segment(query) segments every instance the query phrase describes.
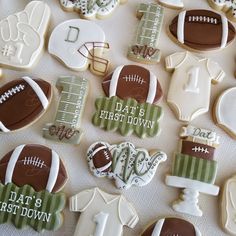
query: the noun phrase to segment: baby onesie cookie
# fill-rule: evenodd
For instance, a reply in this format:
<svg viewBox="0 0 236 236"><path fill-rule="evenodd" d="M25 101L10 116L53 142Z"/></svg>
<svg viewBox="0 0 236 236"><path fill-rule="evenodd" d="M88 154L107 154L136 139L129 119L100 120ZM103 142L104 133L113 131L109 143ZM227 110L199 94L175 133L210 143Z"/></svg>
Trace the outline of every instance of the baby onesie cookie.
<svg viewBox="0 0 236 236"><path fill-rule="evenodd" d="M127 56L131 60L146 64L155 64L160 61L161 56L161 52L158 48L158 45L162 27L164 15L164 9L157 4L153 3L146 4L142 2L139 6L137 12L137 16L140 20L136 33L136 35L131 46L129 47Z"/></svg>
<svg viewBox="0 0 236 236"><path fill-rule="evenodd" d="M178 200L174 202L172 206L175 211L192 215L197 216L202 216L202 212L198 205L198 201L199 193L203 193L216 196L219 192L219 187L214 185L216 177L218 164L214 159L214 152L215 148L211 145L209 143L206 137L213 137L215 133L210 130L202 129L200 127L201 135L199 135L198 140L202 139L201 143L197 142L197 140L191 141L181 140L181 145L179 151L175 153L174 158L174 162L172 168L172 174L167 176L166 177L166 185L179 188L183 188L183 191ZM181 131L181 135L183 135L183 129L189 133L185 133L185 138L188 134L189 137L197 136L193 133L199 128L190 126L191 127L183 127ZM205 143L203 146L203 141L205 138Z"/></svg>
<svg viewBox="0 0 236 236"><path fill-rule="evenodd" d="M195 10L183 11L177 16L173 19L169 26L169 36L176 42L181 46L188 49L196 51L205 51L222 49L229 45L234 39L236 34L235 29L231 22L229 22L225 16L219 14L212 11L206 10L200 9L202 10Z"/></svg>
<svg viewBox="0 0 236 236"><path fill-rule="evenodd" d="M130 228L134 228L137 223L139 219L135 209L130 202L125 199L122 195L114 195L107 193L103 191L98 188L91 189L85 190L77 194L70 198L70 210L74 212L81 212L77 226L75 231L74 236L109 236L123 236L123 226L126 226Z"/></svg>
<svg viewBox="0 0 236 236"><path fill-rule="evenodd" d="M229 179L226 182L224 186L222 197L221 208L221 219L223 227L227 233L228 233L231 235L236 235L235 212L236 214L236 202L235 204L236 198L235 194L236 192L236 176L234 176Z"/></svg>
<svg viewBox="0 0 236 236"><path fill-rule="evenodd" d="M190 52L186 51L187 52L176 53L171 55L166 58L166 70L174 70L170 84L167 99L168 104L174 112L177 118L181 121L189 122L201 115L208 112L209 108L211 88L211 83L215 84L221 82L225 75L224 71L220 67L218 64L209 59L205 58L199 58Z"/></svg>
<svg viewBox="0 0 236 236"><path fill-rule="evenodd" d="M99 98L96 101L96 112L93 118L93 123L94 125L109 131L118 131L125 136L135 133L140 138L156 136L160 131L159 122L162 117L163 112L161 107L154 104L162 97L162 90L159 82L154 74L148 70L142 67L134 65L126 65L124 66L120 66L111 74L106 77L102 83L103 89L107 97Z"/></svg>
<svg viewBox="0 0 236 236"><path fill-rule="evenodd" d="M66 170L60 158L56 152L44 146L33 144L21 145L5 155L0 161L0 224L11 222L18 228L23 228L29 226L39 232L46 230L57 230L63 224L63 218L61 212L65 208L66 199L65 195L59 192L64 186L68 179Z"/></svg>
<svg viewBox="0 0 236 236"><path fill-rule="evenodd" d="M105 35L103 31L99 26L92 22L86 20L76 19L65 21L58 25L53 31L50 37L49 42L48 49L49 53L54 56L62 62L69 68L76 71L84 71L89 68L92 73L99 75L103 75L107 72L109 65L109 61L103 57L103 54L106 49L109 49L109 44L105 42Z"/></svg>
<svg viewBox="0 0 236 236"><path fill-rule="evenodd" d="M47 82L41 79L33 79L27 76L25 76L19 79L14 80L6 84L0 88L0 132L9 132L18 130L23 128L31 124L40 118L44 114L48 107L51 100L52 94L52 90L51 85Z"/></svg>
<svg viewBox="0 0 236 236"><path fill-rule="evenodd" d="M212 8L216 10L225 12L227 17L232 21L236 21L236 1L234 0L208 0L209 4Z"/></svg>
<svg viewBox="0 0 236 236"><path fill-rule="evenodd" d="M158 2L164 6L176 9L180 9L184 7L184 5L183 0L158 0Z"/></svg>
<svg viewBox="0 0 236 236"><path fill-rule="evenodd" d="M200 236L202 235L199 230L199 229L189 222L183 219L171 217L167 217L169 218L164 218L157 221L148 226L146 230L140 235L143 236L173 236Z"/></svg>
<svg viewBox="0 0 236 236"><path fill-rule="evenodd" d="M127 2L129 0L59 0L61 5L64 10L69 11L75 11L79 13L82 18L88 19L92 19L96 18L99 19L103 19L110 16L113 12L119 5Z"/></svg>
<svg viewBox="0 0 236 236"><path fill-rule="evenodd" d="M107 143L103 142L96 142L90 146L87 152L87 158L90 169L96 177L108 177L115 180L117 188L122 189L127 189L133 186L139 186L139 187L147 185L151 181L155 174L158 166L160 163L166 161L167 157L165 153L157 150L149 152L145 149L141 148L136 148L133 144L129 142L125 142L117 145L111 145Z"/></svg>
<svg viewBox="0 0 236 236"><path fill-rule="evenodd" d="M217 99L214 106L213 113L214 119L217 125L219 126L233 138L236 139L236 125L235 120L236 110L236 106L234 102L236 98L236 86L232 88L228 89L221 94Z"/></svg>
<svg viewBox="0 0 236 236"><path fill-rule="evenodd" d="M48 139L55 140L53 141L75 144L79 144L81 137L82 133L79 129L84 109L86 101L88 90L88 82L86 79L74 76L60 76L57 82L57 86L59 89L62 88L60 101L59 102L57 113L55 118L54 123L48 123L43 129L43 136Z"/></svg>
<svg viewBox="0 0 236 236"><path fill-rule="evenodd" d="M44 44L44 39L47 29L50 17L50 10L47 4L41 1L31 1L25 8L23 11L13 14L4 19L0 21L0 65L8 67L23 69L27 69L32 67L37 61L39 57L43 50Z"/></svg>

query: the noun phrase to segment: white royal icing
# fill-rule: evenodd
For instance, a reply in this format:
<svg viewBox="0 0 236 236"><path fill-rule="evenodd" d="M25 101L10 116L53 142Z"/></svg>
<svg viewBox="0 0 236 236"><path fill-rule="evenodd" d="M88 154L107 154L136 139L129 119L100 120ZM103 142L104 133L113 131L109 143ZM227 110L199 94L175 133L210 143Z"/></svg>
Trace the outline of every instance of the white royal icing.
<svg viewBox="0 0 236 236"><path fill-rule="evenodd" d="M5 178L5 185L12 182L13 173L15 168L15 166L20 155L22 151L25 146L26 145L21 145L17 147L16 147L11 156L7 166Z"/></svg>
<svg viewBox="0 0 236 236"><path fill-rule="evenodd" d="M11 131L5 126L4 125L0 120L0 130L6 133L9 132Z"/></svg>
<svg viewBox="0 0 236 236"><path fill-rule="evenodd" d="M160 236L161 231L164 223L165 221L165 219L161 219L160 221L159 219L154 228L151 236Z"/></svg>
<svg viewBox="0 0 236 236"><path fill-rule="evenodd" d="M50 10L47 4L41 1L31 1L25 8L23 11L14 14L9 16L1 21L0 22L0 64L13 67L20 68L28 68L32 66L37 60L43 49L44 43L44 38L47 28L50 17Z"/></svg>
<svg viewBox="0 0 236 236"><path fill-rule="evenodd" d="M46 189L47 190L51 193L56 183L59 171L60 163L60 159L58 155L55 151L52 150L51 153L52 151L52 159L51 164L50 171L47 184Z"/></svg>
<svg viewBox="0 0 236 236"><path fill-rule="evenodd" d="M114 71L110 82L109 93L109 97L117 96L116 95L117 89L119 78L119 76L124 66L120 66L118 67L117 67L115 71Z"/></svg>
<svg viewBox="0 0 236 236"><path fill-rule="evenodd" d="M152 104L153 104L155 99L157 87L157 79L155 75L151 72L150 73L150 78L149 89L147 98L146 102Z"/></svg>
<svg viewBox="0 0 236 236"><path fill-rule="evenodd" d="M182 8L184 7L183 1L181 0L159 0L159 2L171 7L175 7Z"/></svg>
<svg viewBox="0 0 236 236"><path fill-rule="evenodd" d="M222 15L221 14L222 26L222 36L221 47L222 49L226 47L227 46L228 34L228 21L226 17Z"/></svg>
<svg viewBox="0 0 236 236"><path fill-rule="evenodd" d="M185 21L186 11L183 11L179 14L178 19L177 34L178 41L183 44L184 44L184 29Z"/></svg>
<svg viewBox="0 0 236 236"><path fill-rule="evenodd" d="M108 65L108 61L102 57L104 50L109 48L109 45L105 41L105 35L102 29L97 25L93 22L85 20L77 19L73 19L64 22L55 27L50 37L49 42L48 49L49 53L57 57L61 61L69 68L78 71L82 71L86 70L89 66L92 72L96 71L101 74L106 73Z"/></svg>
<svg viewBox="0 0 236 236"><path fill-rule="evenodd" d="M217 100L215 108L215 114L216 120L218 124L223 126L226 130L227 131L235 137L236 137L236 124L235 120L236 112L236 105L234 101L235 101L236 97L236 87L233 87L223 92Z"/></svg>
<svg viewBox="0 0 236 236"><path fill-rule="evenodd" d="M31 87L37 95L44 109L46 110L49 104L48 98L46 96L38 84L33 80L29 77L28 76L25 76L21 78L26 81Z"/></svg>

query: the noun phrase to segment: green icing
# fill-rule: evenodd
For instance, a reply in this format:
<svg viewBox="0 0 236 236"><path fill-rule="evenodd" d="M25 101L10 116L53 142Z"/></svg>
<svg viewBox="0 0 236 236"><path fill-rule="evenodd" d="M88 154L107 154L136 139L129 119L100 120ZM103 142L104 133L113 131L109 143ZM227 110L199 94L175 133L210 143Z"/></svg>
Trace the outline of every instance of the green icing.
<svg viewBox="0 0 236 236"><path fill-rule="evenodd" d="M141 20L138 26L135 37L133 41L133 44L129 47L128 52L128 58L132 60L146 63L150 63L154 64L160 61L161 55L160 50L157 48L161 32L163 22L164 14L164 9L160 5L153 3L147 4L142 2L138 9L137 15Z"/></svg>
<svg viewBox="0 0 236 236"><path fill-rule="evenodd" d="M131 98L124 100L121 99L116 96L109 98L104 97L96 100L96 112L93 117L93 123L94 125L109 131L114 131L118 130L122 135L126 136L131 134L134 132L137 136L142 138L146 137L153 137L157 135L160 130L159 123L163 113L162 108L153 104L145 103L140 104L135 100Z"/></svg>
<svg viewBox="0 0 236 236"><path fill-rule="evenodd" d="M86 100L88 89L88 80L74 76L65 76L59 78L57 82L57 87L62 88L61 97L59 103L58 110L55 119L54 123L50 123L45 126L43 130L43 136L48 139L61 142L68 143L78 144L80 141L82 133L78 128L80 125L80 120L81 120Z"/></svg>
<svg viewBox="0 0 236 236"><path fill-rule="evenodd" d="M32 187L28 185L24 185L23 187L18 187L12 183L8 183L10 184L4 185L0 184L0 224L8 222L12 222L16 227L21 229L27 226L31 227L35 230L39 232L45 230L49 230L54 231L60 228L63 222L63 219L61 211L65 208L66 198L63 193L59 193L53 194L46 191L36 192Z"/></svg>
<svg viewBox="0 0 236 236"><path fill-rule="evenodd" d="M174 176L178 176L180 177L187 178L200 181L202 182L214 184L216 176L217 172L217 162L213 160L208 160L192 156L179 153L176 153L172 172Z"/></svg>

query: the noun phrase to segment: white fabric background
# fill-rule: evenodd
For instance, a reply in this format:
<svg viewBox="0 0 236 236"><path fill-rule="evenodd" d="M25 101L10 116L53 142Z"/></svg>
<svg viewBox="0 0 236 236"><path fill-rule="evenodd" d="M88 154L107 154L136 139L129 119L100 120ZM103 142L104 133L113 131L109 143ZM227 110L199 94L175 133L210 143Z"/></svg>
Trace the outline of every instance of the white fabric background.
<svg viewBox="0 0 236 236"><path fill-rule="evenodd" d="M166 33L166 29L169 22L179 11L165 9L164 27L161 36L159 47L163 53L162 61L158 65L146 66L156 74L163 88L165 96L160 104L163 108L165 114L161 124L162 132L158 137L142 140L133 135L129 137L123 137L117 133L109 133L93 126L90 120L95 110L94 103L96 98L104 95L101 86L101 78L93 76L90 72L78 73L69 70L46 52L36 66L27 72L9 70L3 69L3 77L0 81L0 86L6 82L24 75L34 75L49 81L54 85L58 76L74 74L88 78L90 82L90 90L81 129L85 131L81 144L77 146L56 143L43 139L41 134L44 124L53 120L57 107L58 94L56 89L52 103L47 113L35 124L17 133L1 135L0 140L1 156L22 143L39 143L55 149L60 155L64 162L70 178L64 190L68 197L84 189L98 186L110 193L120 193L110 180L96 178L89 172L86 161L86 150L91 143L101 140L117 143L124 141L131 141L137 146L153 149L158 148L164 150L168 156L168 161L159 167L155 176L151 183L145 187L131 189L123 192L126 198L133 203L140 217L138 225L132 230L124 229L124 236L137 236L148 223L159 217L168 216L182 216L198 226L204 236L222 236L226 235L220 227L220 197L200 195L200 205L204 212L204 216L200 218L181 215L173 211L170 206L172 201L178 197L179 189L168 187L164 184L165 174L170 171L173 152L177 149L179 129L183 124L176 119L166 103L166 96L171 74L165 72L163 58L172 53L183 50L169 39ZM131 41L138 22L135 16L135 12L139 3L149 1L141 0L129 0L127 4L120 6L109 19L96 21L105 31L107 39L111 46L111 51L107 54L111 60L110 72L120 64L135 64L126 58L127 47ZM221 137L221 144L216 153L216 159L219 163L219 169L216 184L222 186L226 179L236 173L236 146L234 141L213 123L211 111L195 120L190 124L215 130ZM236 42L223 51L208 53L207 56L218 62L226 72L227 76L221 84L212 86L211 107L217 95L225 89L236 85L234 77ZM67 13L62 10L57 0L45 0L51 8L52 16L48 36L57 24L66 20L79 17L76 13ZM79 216L78 213L70 213L68 208L64 211L65 221L61 229L56 232L45 232L45 235L72 236ZM30 0L0 0L0 19L22 9ZM0 225L0 236L21 235L39 235L30 229L18 230L9 224ZM199 8L205 8L210 9L206 0L185 0L186 9Z"/></svg>

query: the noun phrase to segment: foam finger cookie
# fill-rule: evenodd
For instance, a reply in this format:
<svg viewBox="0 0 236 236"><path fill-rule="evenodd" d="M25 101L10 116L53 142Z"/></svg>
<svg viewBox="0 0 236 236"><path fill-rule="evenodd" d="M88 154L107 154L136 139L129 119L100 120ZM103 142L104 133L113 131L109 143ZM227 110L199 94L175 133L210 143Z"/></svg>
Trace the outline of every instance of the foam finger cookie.
<svg viewBox="0 0 236 236"><path fill-rule="evenodd" d="M223 92L217 99L215 103L214 109L214 117L217 124L218 125L233 138L236 139L236 125L235 121L236 111L236 106L234 102L236 98L236 87L233 87Z"/></svg>
<svg viewBox="0 0 236 236"><path fill-rule="evenodd" d="M58 25L53 31L50 37L49 42L48 49L49 53L54 56L62 62L69 68L76 71L84 71L89 68L92 73L99 75L103 75L107 72L109 65L109 61L103 57L103 54L106 49L109 49L109 44L105 42L105 35L103 31L99 26L92 22L84 20L78 19L72 19L64 22Z"/></svg>
<svg viewBox="0 0 236 236"><path fill-rule="evenodd" d="M175 236L179 236L177 235L184 236L200 236L202 235L199 230L199 229L189 222L183 219L171 217L167 217L169 218L158 219L160 220L156 221L147 227L144 231L140 236L168 236L166 235Z"/></svg>
<svg viewBox="0 0 236 236"><path fill-rule="evenodd" d="M20 145L5 155L0 161L0 224L11 222L18 228L24 228L28 226L39 232L46 230L56 230L61 227L63 220L62 213L61 213L65 206L66 198L62 192L58 192L64 187L68 179L66 169L59 156L55 151L44 146L33 144L29 144L27 145Z"/></svg>
<svg viewBox="0 0 236 236"><path fill-rule="evenodd" d="M184 5L183 0L158 0L158 2L164 6L175 9L180 9L184 7Z"/></svg>
<svg viewBox="0 0 236 236"><path fill-rule="evenodd" d="M59 0L61 5L64 10L69 11L75 11L79 13L82 18L88 19L92 19L96 18L99 19L103 19L109 17L118 6L128 1L129 0Z"/></svg>
<svg viewBox="0 0 236 236"><path fill-rule="evenodd" d="M41 79L33 79L29 76L25 76L19 79L14 80L6 84L0 88L0 132L7 132L16 131L30 125L38 119L44 114L48 107L51 100L52 94L52 90L51 85L47 82Z"/></svg>

